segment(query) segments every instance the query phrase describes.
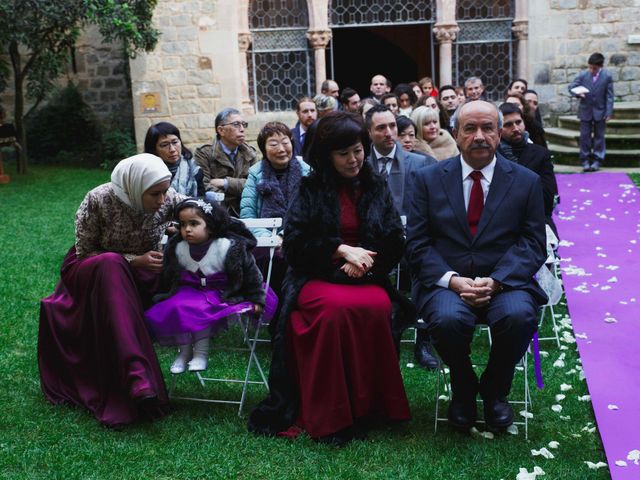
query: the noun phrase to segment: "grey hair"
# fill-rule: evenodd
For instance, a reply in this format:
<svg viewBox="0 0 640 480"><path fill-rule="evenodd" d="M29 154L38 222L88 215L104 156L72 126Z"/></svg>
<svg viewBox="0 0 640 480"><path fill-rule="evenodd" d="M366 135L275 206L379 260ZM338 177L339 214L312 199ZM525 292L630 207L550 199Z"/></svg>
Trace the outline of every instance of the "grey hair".
<svg viewBox="0 0 640 480"><path fill-rule="evenodd" d="M471 83L475 83L477 81L479 81L481 85L484 85L482 79L478 77L474 76L470 77L465 81L464 86L466 89Z"/></svg>
<svg viewBox="0 0 640 480"><path fill-rule="evenodd" d="M221 125L232 115L241 115L240 111L234 108L229 107L224 109L217 114L215 118L215 123L214 123L216 131L216 136L219 140L220 136L217 131L217 127Z"/></svg>
<svg viewBox="0 0 640 480"><path fill-rule="evenodd" d="M496 110L498 118L497 126L499 129L503 128L503 124L504 120L503 115L499 108L493 103L482 100L477 100L469 102L464 104L457 108L452 117L453 127L457 132L459 129L459 115L461 110L465 105L469 105L475 102L483 102L492 106Z"/></svg>

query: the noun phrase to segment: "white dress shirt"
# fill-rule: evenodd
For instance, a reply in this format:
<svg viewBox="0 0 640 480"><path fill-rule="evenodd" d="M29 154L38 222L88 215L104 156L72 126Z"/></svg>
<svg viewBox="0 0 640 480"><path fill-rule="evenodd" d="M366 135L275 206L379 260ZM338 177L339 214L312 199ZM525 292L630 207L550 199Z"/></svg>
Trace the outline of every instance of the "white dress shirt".
<svg viewBox="0 0 640 480"><path fill-rule="evenodd" d="M462 182L465 210L468 210L468 205L473 184L473 180L470 175L475 170L460 156L462 171ZM496 159L495 155L490 163L479 171L482 173L481 184L483 191L483 201L485 204L495 169ZM438 280L437 285L444 288L448 288L450 280L453 275L458 275L458 273L454 271L448 271Z"/></svg>
<svg viewBox="0 0 640 480"><path fill-rule="evenodd" d="M391 151L387 155L383 155L377 151L376 147L372 147L373 152L376 159L376 168L379 173L381 170L380 158L386 157L391 159L391 161L387 162L386 165L387 174L390 174L392 163L395 156L397 145L394 145Z"/></svg>

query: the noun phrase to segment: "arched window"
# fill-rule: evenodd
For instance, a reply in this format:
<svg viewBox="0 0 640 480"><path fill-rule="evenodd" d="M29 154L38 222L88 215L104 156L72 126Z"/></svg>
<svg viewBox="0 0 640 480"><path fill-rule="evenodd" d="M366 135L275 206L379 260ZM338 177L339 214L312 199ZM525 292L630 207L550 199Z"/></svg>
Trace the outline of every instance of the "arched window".
<svg viewBox="0 0 640 480"><path fill-rule="evenodd" d="M512 24L515 11L514 0L457 0L457 22L460 29L454 45L453 74L453 81L459 85L463 85L465 80L473 75L483 79L487 99L494 100L501 100L507 85L513 77L515 66L515 51L513 44Z"/></svg>
<svg viewBox="0 0 640 480"><path fill-rule="evenodd" d="M248 61L250 97L257 112L291 110L297 98L312 94L314 78L312 64L312 56L306 36L309 24L306 0L252 0L250 4L249 21L252 38L252 44L247 53Z"/></svg>

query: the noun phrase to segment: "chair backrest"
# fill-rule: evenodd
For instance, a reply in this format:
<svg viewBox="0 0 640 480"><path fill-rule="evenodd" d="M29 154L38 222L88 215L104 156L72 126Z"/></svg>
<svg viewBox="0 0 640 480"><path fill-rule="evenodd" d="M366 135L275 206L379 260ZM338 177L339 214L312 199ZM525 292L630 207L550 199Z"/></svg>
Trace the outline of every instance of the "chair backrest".
<svg viewBox="0 0 640 480"><path fill-rule="evenodd" d="M248 229L255 228L265 228L271 231L271 236L265 236L257 237L257 247L269 248L269 262L266 281L266 285L270 285L273 260L275 249L281 245L282 240L278 233L279 228L282 226L283 220L279 217L275 217L271 218L246 218L240 219Z"/></svg>

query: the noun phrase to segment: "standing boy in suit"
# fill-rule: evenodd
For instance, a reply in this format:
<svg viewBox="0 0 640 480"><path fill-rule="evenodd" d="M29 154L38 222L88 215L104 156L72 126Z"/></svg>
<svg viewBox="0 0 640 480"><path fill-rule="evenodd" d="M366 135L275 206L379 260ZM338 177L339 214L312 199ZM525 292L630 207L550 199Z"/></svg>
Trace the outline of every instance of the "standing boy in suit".
<svg viewBox="0 0 640 480"><path fill-rule="evenodd" d="M548 299L533 277L546 259L543 197L540 177L535 173L495 153L500 139L502 121L495 105L479 100L463 104L456 117L455 132L461 155L416 171L408 217L407 253L413 281L412 296L440 357L450 367L452 398L447 419L456 428L467 430L475 424L477 393L483 398L484 420L490 428L504 429L513 423L513 411L507 400L516 364L523 356L537 327L537 311ZM493 340L487 366L478 381L470 359L470 347L475 328L478 322L489 325Z"/></svg>
<svg viewBox="0 0 640 480"><path fill-rule="evenodd" d="M578 117L580 121L580 127L579 154L584 172L598 171L605 158L605 130L606 122L612 117L614 97L613 80L609 72L603 68L604 62L604 56L600 53L593 53L588 60L588 69L580 73L568 87L570 94L579 98ZM579 87L583 87L589 91L576 92L573 90Z"/></svg>

